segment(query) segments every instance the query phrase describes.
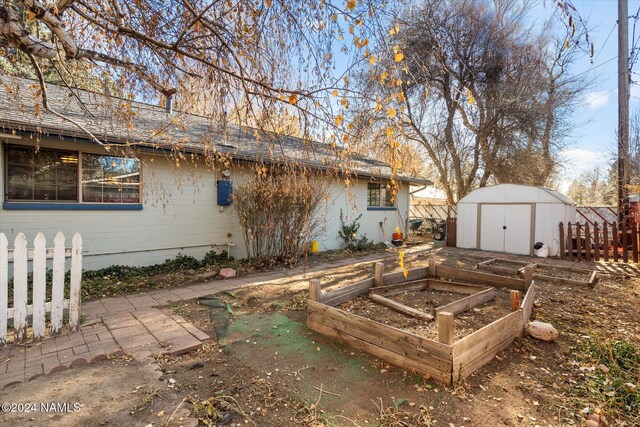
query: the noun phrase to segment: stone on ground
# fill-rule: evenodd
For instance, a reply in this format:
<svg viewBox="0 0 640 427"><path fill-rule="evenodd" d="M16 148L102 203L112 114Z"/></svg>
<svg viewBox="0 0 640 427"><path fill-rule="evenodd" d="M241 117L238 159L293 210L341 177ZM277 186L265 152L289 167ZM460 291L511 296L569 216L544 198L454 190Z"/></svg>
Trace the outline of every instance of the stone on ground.
<svg viewBox="0 0 640 427"><path fill-rule="evenodd" d="M534 321L528 323L526 327L526 332L531 336L538 339L549 342L555 340L558 336L558 331L549 323Z"/></svg>
<svg viewBox="0 0 640 427"><path fill-rule="evenodd" d="M237 276L236 270L226 267L228 268L222 268L219 273L220 277L224 278L225 279L229 278L233 278Z"/></svg>

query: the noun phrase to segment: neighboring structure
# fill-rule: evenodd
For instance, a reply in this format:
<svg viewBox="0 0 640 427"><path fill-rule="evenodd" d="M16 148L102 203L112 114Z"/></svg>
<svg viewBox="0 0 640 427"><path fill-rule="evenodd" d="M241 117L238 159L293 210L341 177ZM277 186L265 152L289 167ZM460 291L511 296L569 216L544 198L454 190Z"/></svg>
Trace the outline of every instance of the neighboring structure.
<svg viewBox="0 0 640 427"><path fill-rule="evenodd" d="M49 103L54 110L69 117L89 130L104 143L113 144L108 151L71 122L58 118L40 106L37 82L1 76L0 93L0 183L3 189L0 229L11 240L21 231L31 240L42 230L49 242L59 230L69 236L80 231L84 241L84 267L89 270L116 264L141 265L157 263L181 253L200 257L210 250L228 250L236 259L246 256L241 230L225 195L230 186L255 177L255 164L260 161L275 165L293 160L315 171L337 170L338 159L335 147L235 126L218 129L206 118L168 110L160 107L78 91L71 95L66 88L48 85ZM350 157L348 165L351 176L349 189L340 177L322 177L329 190L329 198L322 214L325 221L325 230L318 238L321 250L338 248L339 213L342 208L349 220L362 213L360 231L376 242L388 240L396 226L405 232L409 208L409 183L425 184L429 181L400 176L400 191L394 204L390 202L385 187L391 177L390 166L362 156ZM211 163L212 152L224 161Z"/></svg>
<svg viewBox="0 0 640 427"><path fill-rule="evenodd" d="M533 245L539 241L549 246L549 256L556 256L559 252L559 223L576 222L576 209L574 203L567 197L556 191L540 187L510 184L501 184L475 190L460 200L457 206L457 247L468 248L527 255L534 255Z"/></svg>

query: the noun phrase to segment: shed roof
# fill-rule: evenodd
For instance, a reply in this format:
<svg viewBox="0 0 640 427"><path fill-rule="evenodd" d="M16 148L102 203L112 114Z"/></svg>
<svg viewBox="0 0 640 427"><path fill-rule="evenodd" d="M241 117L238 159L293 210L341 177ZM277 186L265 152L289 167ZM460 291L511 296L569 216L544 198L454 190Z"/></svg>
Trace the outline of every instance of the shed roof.
<svg viewBox="0 0 640 427"><path fill-rule="evenodd" d="M340 159L335 148L329 144L276 134L231 124L223 128L205 117L177 111L169 113L162 107L113 97L82 90L74 90L74 95L65 87L48 84L47 91L50 105L55 110L82 125L104 143L117 144L131 144L152 149L176 149L199 154L212 151L223 154L229 153L235 159L247 161L261 161L272 163L295 161L315 169L345 171L362 176L387 179L394 177L400 181L431 184L427 179L416 178L403 174L393 175L391 167L382 161L354 153L345 160ZM0 76L0 126L4 131L14 132L39 133L83 139L87 139L88 135L70 121L62 119L41 107L35 107L39 102L39 83L33 80L4 76Z"/></svg>
<svg viewBox="0 0 640 427"><path fill-rule="evenodd" d="M541 187L516 184L500 184L492 186L484 187L473 191L458 201L458 204L473 203L561 203L567 205L576 205L573 201L566 196L557 191Z"/></svg>

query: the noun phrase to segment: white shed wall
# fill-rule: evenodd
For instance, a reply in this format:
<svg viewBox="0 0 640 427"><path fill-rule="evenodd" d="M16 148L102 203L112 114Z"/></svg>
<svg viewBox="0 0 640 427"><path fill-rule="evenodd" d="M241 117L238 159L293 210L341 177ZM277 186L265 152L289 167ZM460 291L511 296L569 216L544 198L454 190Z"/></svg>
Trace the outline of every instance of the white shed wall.
<svg viewBox="0 0 640 427"><path fill-rule="evenodd" d="M76 231L83 235L85 270L92 270L118 264L127 265L146 265L158 263L182 253L200 258L212 248L219 252L227 248L224 242L231 241L237 246L231 248L231 255L237 258L247 257L241 230L231 207L221 207L216 204L216 181L219 177L217 172L207 169L202 162L197 162L196 168L186 167L177 170L173 162L160 153L141 153L141 164L143 209L135 211L104 210L0 210L0 230L11 242L20 231L32 242L38 232L43 232L48 241L52 241L54 234L61 230L69 240ZM338 236L340 208L344 209L346 218L350 219L362 212L360 231L375 242L385 241L378 223L384 221L387 240L397 225L405 232L409 205L408 185L402 186L398 199L398 211L368 211L366 207L367 199L367 179L358 179L348 192L340 181L327 183L331 196L323 212L325 220L325 232L318 238L322 250L339 248ZM102 150L91 144L55 141L41 141L41 146L85 151L103 154ZM235 183L252 176L248 168L233 167L231 179ZM4 144L0 143L0 188L4 188Z"/></svg>

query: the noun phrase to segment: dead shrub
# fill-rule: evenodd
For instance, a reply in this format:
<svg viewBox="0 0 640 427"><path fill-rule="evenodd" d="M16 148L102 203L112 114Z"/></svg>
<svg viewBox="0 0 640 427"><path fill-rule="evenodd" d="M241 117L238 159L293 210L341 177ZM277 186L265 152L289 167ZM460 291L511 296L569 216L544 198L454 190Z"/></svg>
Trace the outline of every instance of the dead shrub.
<svg viewBox="0 0 640 427"><path fill-rule="evenodd" d="M297 170L295 174L260 174L253 180L238 184L234 192L234 209L239 218L249 260L258 267L266 267L279 263L294 265L304 252L309 241L316 237L320 231L322 223L318 212L327 196L326 187L318 177L312 177L303 172Z"/></svg>

